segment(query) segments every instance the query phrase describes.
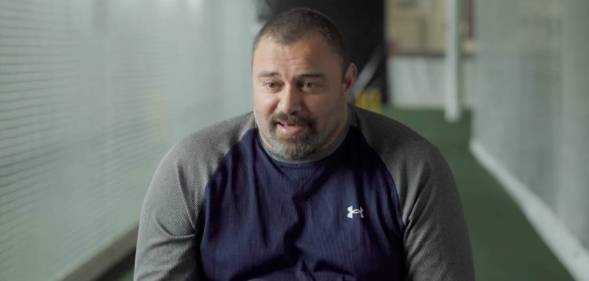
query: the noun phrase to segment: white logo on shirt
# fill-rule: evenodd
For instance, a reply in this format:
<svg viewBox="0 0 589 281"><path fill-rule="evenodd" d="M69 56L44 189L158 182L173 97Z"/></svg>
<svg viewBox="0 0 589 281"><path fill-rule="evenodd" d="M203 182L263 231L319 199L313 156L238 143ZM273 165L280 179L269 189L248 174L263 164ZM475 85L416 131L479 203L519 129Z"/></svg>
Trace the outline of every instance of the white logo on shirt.
<svg viewBox="0 0 589 281"><path fill-rule="evenodd" d="M355 218L354 217L354 215L358 215L361 217L359 218L364 218L363 212L363 208L361 207L357 209L354 209L354 207L352 205L347 208L348 212L347 217L351 219Z"/></svg>

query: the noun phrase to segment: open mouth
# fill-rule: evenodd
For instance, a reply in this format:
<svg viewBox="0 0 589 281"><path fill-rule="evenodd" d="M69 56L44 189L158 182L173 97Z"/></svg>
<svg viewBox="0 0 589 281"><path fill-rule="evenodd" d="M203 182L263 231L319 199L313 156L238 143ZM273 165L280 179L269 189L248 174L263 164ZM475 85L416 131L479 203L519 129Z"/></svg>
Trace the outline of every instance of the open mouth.
<svg viewBox="0 0 589 281"><path fill-rule="evenodd" d="M277 121L276 124L277 130L280 134L287 135L295 135L299 133L305 129L308 125L305 124L300 122Z"/></svg>

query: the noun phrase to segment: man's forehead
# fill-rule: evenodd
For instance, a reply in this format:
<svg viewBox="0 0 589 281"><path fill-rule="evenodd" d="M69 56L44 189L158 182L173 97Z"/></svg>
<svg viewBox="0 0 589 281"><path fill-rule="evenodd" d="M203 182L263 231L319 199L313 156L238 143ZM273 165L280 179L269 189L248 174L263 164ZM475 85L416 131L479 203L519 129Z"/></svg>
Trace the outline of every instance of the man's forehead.
<svg viewBox="0 0 589 281"><path fill-rule="evenodd" d="M265 36L261 38L256 47L253 54L253 57L262 57L281 56L280 58L285 60L292 59L301 59L318 56L335 55L335 54L321 35L307 35L295 41L286 43L279 40L271 36Z"/></svg>
<svg viewBox="0 0 589 281"><path fill-rule="evenodd" d="M291 73L300 75L307 74L311 75L313 74L324 75L325 67L339 67L339 58L320 37L317 38L305 38L289 44L283 44L271 38L262 38L253 54L252 67L256 71L255 75L272 76L269 74L280 74L279 71L287 68L297 73Z"/></svg>

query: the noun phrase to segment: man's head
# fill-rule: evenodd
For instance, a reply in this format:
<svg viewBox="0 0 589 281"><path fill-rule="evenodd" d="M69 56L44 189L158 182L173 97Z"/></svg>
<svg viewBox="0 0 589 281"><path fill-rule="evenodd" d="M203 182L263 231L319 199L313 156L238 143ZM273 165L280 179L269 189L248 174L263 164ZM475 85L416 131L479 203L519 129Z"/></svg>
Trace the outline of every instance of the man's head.
<svg viewBox="0 0 589 281"><path fill-rule="evenodd" d="M253 51L252 68L254 112L261 138L266 148L276 155L289 160L300 160L330 145L347 125L347 96L356 77L356 67L349 62L341 34L327 17L317 11L299 8L291 10L279 15L265 24L256 38Z"/></svg>

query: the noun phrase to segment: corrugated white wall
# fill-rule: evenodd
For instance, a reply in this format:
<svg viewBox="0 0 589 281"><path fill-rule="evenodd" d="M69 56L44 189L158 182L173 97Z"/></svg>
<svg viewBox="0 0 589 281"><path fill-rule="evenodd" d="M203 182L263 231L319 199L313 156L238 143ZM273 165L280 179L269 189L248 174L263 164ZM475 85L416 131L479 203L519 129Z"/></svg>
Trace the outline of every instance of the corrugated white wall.
<svg viewBox="0 0 589 281"><path fill-rule="evenodd" d="M396 107L410 109L437 108L443 108L445 103L447 76L447 63L444 56L393 56L388 59L389 78L388 83L392 95L391 99ZM477 61L476 57L466 56L463 60L463 77L462 86L464 90L460 98L462 106L470 110L473 103L473 94L476 90L478 79L478 69L476 65Z"/></svg>
<svg viewBox="0 0 589 281"><path fill-rule="evenodd" d="M172 144L189 133L211 123L249 110L251 106L249 65L251 44L254 36L255 18L252 1L160 0L0 0L0 280L58 280L90 259L120 236L135 227L144 193L158 160Z"/></svg>
<svg viewBox="0 0 589 281"><path fill-rule="evenodd" d="M563 9L563 18L564 16L562 41L563 59L563 93L561 105L562 117L559 151L561 171L559 185L561 189L557 195L556 205L559 215L567 224L570 229L582 239L585 249L589 249L589 151L588 147L589 133L589 53L587 49L589 45L589 16L589 1L581 0L566 0Z"/></svg>
<svg viewBox="0 0 589 281"><path fill-rule="evenodd" d="M578 280L589 280L589 181L589 151L586 146L589 135L589 59L587 49L589 45L589 34L586 29L589 24L589 2L585 0L520 0L477 1L478 71L479 78L475 90L473 150L479 159L503 182L551 248Z"/></svg>

